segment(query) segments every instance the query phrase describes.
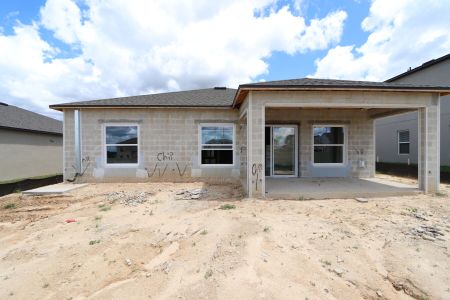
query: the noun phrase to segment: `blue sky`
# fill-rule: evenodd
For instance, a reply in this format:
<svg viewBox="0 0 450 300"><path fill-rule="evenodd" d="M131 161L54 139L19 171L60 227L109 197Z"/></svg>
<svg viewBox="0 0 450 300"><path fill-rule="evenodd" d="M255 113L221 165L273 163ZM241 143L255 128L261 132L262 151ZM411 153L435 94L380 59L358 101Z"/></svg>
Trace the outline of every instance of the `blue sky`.
<svg viewBox="0 0 450 300"><path fill-rule="evenodd" d="M0 6L0 101L59 118L58 113L48 109L48 105L56 103L219 86L236 87L239 83L307 77L381 81L422 63L450 52L450 6L448 0L421 2L416 1L364 0L262 0L256 1L226 0L218 2L205 0L162 1L126 0L91 1L79 0L3 0Z"/></svg>

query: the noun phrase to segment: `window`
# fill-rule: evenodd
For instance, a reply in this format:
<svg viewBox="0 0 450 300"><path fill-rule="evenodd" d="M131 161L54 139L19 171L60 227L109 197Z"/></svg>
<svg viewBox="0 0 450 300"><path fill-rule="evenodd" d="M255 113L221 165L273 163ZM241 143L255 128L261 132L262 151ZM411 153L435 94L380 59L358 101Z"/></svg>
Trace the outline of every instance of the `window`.
<svg viewBox="0 0 450 300"><path fill-rule="evenodd" d="M313 160L314 164L344 164L345 139L345 131L343 126L313 126Z"/></svg>
<svg viewBox="0 0 450 300"><path fill-rule="evenodd" d="M138 164L138 125L105 125L105 141L106 165L134 165Z"/></svg>
<svg viewBox="0 0 450 300"><path fill-rule="evenodd" d="M409 154L410 152L410 135L409 130L401 130L403 131L398 131L398 153L401 154Z"/></svg>
<svg viewBox="0 0 450 300"><path fill-rule="evenodd" d="M200 165L233 165L234 161L234 124L200 124Z"/></svg>

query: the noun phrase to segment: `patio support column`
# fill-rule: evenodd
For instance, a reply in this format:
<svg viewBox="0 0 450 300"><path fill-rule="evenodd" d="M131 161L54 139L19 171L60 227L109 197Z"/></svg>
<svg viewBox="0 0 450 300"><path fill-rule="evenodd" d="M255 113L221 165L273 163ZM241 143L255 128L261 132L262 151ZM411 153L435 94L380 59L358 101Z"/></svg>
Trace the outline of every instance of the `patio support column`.
<svg viewBox="0 0 450 300"><path fill-rule="evenodd" d="M264 144L265 122L265 106L261 102L255 101L253 93L249 91L248 106L248 134L249 148L248 162L249 189L248 187L249 197L265 197L265 174Z"/></svg>
<svg viewBox="0 0 450 300"><path fill-rule="evenodd" d="M418 126L419 138L418 145L419 151L418 156L419 184L419 188L426 193L435 193L439 191L440 177L440 146L439 142L440 136L440 100L438 94L433 94L432 105L418 109Z"/></svg>

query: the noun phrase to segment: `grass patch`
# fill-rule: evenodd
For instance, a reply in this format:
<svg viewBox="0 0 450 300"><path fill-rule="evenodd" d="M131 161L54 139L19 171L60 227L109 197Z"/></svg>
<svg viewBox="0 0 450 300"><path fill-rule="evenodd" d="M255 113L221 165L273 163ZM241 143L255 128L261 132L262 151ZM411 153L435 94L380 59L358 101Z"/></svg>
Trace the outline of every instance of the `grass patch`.
<svg viewBox="0 0 450 300"><path fill-rule="evenodd" d="M330 266L331 264L331 262L327 260L320 260L321 263L325 265Z"/></svg>
<svg viewBox="0 0 450 300"><path fill-rule="evenodd" d="M205 235L209 232L205 229L201 231L200 233L201 235Z"/></svg>
<svg viewBox="0 0 450 300"><path fill-rule="evenodd" d="M204 277L206 279L207 279L213 275L213 271L210 269L206 271Z"/></svg>
<svg viewBox="0 0 450 300"><path fill-rule="evenodd" d="M105 211L103 212L111 210L111 206L110 206L106 204L101 204L103 205L99 205L100 212L101 211Z"/></svg>
<svg viewBox="0 0 450 300"><path fill-rule="evenodd" d="M100 240L91 240L89 243L89 245L94 245L100 243Z"/></svg>
<svg viewBox="0 0 450 300"><path fill-rule="evenodd" d="M411 213L417 213L418 211L418 209L416 209L418 208L408 207L405 209Z"/></svg>
<svg viewBox="0 0 450 300"><path fill-rule="evenodd" d="M450 173L450 166L441 166L441 172L446 173Z"/></svg>
<svg viewBox="0 0 450 300"><path fill-rule="evenodd" d="M234 209L237 207L233 204L223 204L225 205L221 205L219 208L219 209L226 210Z"/></svg>
<svg viewBox="0 0 450 300"><path fill-rule="evenodd" d="M6 209L14 209L16 208L16 204L14 203L8 203L4 205L3 208Z"/></svg>
<svg viewBox="0 0 450 300"><path fill-rule="evenodd" d="M267 227L264 227L263 231L265 232L269 232L270 228L271 227L265 226Z"/></svg>

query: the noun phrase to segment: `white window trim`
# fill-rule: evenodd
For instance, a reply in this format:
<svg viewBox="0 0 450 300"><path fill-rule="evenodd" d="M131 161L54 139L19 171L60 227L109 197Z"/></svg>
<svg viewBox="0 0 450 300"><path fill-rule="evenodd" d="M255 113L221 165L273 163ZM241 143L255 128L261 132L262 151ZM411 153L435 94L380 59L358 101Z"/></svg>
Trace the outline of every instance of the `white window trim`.
<svg viewBox="0 0 450 300"><path fill-rule="evenodd" d="M402 155L402 156L406 155L406 156L410 155L411 149L410 141L411 143L410 134L410 130L408 129L404 130L398 130L397 133L397 139L398 155ZM408 142L400 142L400 133L403 132L408 132L408 138L409 136ZM409 149L408 153L400 153L400 144L409 144Z"/></svg>
<svg viewBox="0 0 450 300"><path fill-rule="evenodd" d="M140 163L141 158L140 151L140 125L136 123L115 123L104 123L102 133L102 148L104 163L105 167L110 168L133 168L137 167ZM138 157L137 158L137 163L107 163L107 146L114 146L118 144L106 144L106 127L119 127L121 126L137 126L137 136L138 144L119 144L122 146L137 146Z"/></svg>
<svg viewBox="0 0 450 300"><path fill-rule="evenodd" d="M234 123L200 123L198 126L198 158L199 166L204 167L218 168L227 167L231 167L235 166L235 155L236 133L236 128ZM207 126L226 127L231 127L233 130L233 138L231 152L232 150L232 157L233 163L231 164L202 164L201 153L202 155L202 127L209 127Z"/></svg>
<svg viewBox="0 0 450 300"><path fill-rule="evenodd" d="M318 167L339 167L346 166L348 157L347 150L348 147L347 142L348 141L347 134L348 130L346 125L336 124L316 124L312 126L311 135L311 161L313 166ZM314 142L314 129L319 127L339 127L343 128L344 134L344 143L342 144L318 144L316 145ZM314 160L314 148L315 146L342 146L343 148L343 162L341 163L315 163Z"/></svg>

